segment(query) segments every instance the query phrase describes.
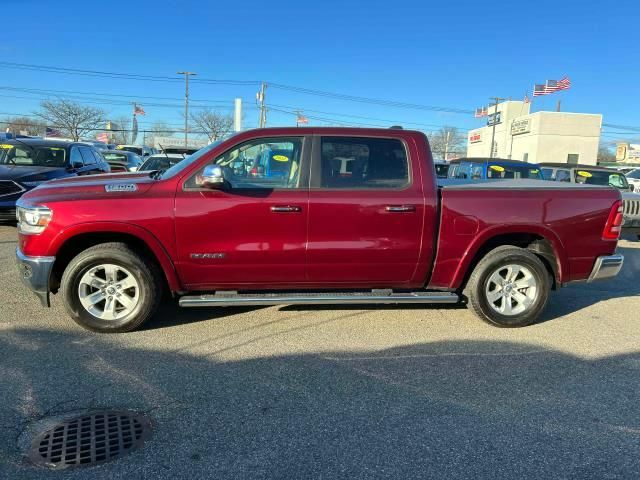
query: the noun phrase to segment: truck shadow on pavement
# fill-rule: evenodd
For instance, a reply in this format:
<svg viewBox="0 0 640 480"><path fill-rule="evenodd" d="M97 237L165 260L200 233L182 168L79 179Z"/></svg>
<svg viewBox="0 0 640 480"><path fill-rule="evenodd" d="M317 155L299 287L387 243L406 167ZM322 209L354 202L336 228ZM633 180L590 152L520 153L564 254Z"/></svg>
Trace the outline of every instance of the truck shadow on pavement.
<svg viewBox="0 0 640 480"><path fill-rule="evenodd" d="M197 354L146 347L145 332L128 336L100 336L83 333L20 329L6 332L0 338L2 385L0 392L0 479L60 478L61 473L43 471L24 463L18 441L31 423L44 417L98 408L128 408L150 413L155 422L153 437L141 451L113 463L74 471L72 478L403 478L640 478L640 352L589 360L523 343L480 341L444 341L366 352L345 351L256 356L260 350L237 347L231 358L219 358L212 352Z"/></svg>

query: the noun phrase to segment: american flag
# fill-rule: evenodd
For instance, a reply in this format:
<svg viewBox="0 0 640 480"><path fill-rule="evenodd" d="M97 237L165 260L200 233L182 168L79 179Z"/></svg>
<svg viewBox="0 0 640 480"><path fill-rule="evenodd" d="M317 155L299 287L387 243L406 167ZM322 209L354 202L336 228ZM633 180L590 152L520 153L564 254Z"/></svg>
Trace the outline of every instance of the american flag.
<svg viewBox="0 0 640 480"><path fill-rule="evenodd" d="M45 136L48 137L61 137L63 136L61 131L57 129L49 127L46 127Z"/></svg>
<svg viewBox="0 0 640 480"><path fill-rule="evenodd" d="M133 112L134 116L137 115L146 115L145 111L144 111L143 107L136 104L134 104L134 110Z"/></svg>
<svg viewBox="0 0 640 480"><path fill-rule="evenodd" d="M480 118L484 117L488 115L488 107L479 107L481 108L476 108L474 115L475 118Z"/></svg>
<svg viewBox="0 0 640 480"><path fill-rule="evenodd" d="M570 78L566 76L559 80L547 80L544 85L538 84L534 85L533 97L538 96L550 94L554 93L561 90L566 90L570 89L571 83Z"/></svg>
<svg viewBox="0 0 640 480"><path fill-rule="evenodd" d="M102 142L104 143L108 143L108 133L104 132L100 133L96 136L96 138L97 140Z"/></svg>

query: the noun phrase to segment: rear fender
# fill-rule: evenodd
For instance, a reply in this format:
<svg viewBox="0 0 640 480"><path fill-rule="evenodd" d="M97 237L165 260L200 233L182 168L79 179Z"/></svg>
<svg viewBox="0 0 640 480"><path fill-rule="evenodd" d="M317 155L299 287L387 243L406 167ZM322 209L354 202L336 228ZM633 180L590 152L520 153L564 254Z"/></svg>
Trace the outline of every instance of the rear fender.
<svg viewBox="0 0 640 480"><path fill-rule="evenodd" d="M489 228L479 233L470 244L465 251L455 272L452 281L451 288L456 289L460 288L465 280L475 258L480 249L492 239L501 235L505 235L522 234L529 235L533 234L541 237L546 240L551 244L556 260L557 281L561 282L568 276L569 272L568 260L564 252L564 248L560 239L553 231L540 225L530 224L532 225L523 224L516 227L515 229L513 225L507 226L500 226Z"/></svg>

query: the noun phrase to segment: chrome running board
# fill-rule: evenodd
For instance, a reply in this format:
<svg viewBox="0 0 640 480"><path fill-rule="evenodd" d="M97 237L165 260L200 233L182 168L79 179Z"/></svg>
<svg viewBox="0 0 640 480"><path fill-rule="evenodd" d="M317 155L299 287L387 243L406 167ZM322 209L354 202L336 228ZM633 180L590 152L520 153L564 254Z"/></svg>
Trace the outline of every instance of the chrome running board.
<svg viewBox="0 0 640 480"><path fill-rule="evenodd" d="M243 294L222 291L215 294L210 294L194 296L184 296L179 299L179 306L184 307L232 306L258 306L281 305L314 305L325 304L329 305L342 304L438 304L442 303L451 304L459 302L459 297L456 293L442 292L422 292L394 293L389 290L376 290L371 292L329 293L283 293Z"/></svg>

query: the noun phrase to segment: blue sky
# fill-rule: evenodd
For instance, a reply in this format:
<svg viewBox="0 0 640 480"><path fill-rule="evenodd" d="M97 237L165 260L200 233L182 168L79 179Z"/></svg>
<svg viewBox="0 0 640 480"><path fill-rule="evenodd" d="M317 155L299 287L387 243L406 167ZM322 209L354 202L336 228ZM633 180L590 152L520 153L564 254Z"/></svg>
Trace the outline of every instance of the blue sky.
<svg viewBox="0 0 640 480"><path fill-rule="evenodd" d="M18 0L0 0L4 28L0 33L0 61L102 71L167 76L186 69L199 73L197 79L259 80L345 94L470 111L487 103L490 96L521 98L537 83L570 75L574 88L561 94L564 111L603 113L604 123L640 127L640 41L635 34L640 16L635 1L615 1L596 8L585 1L490 2L470 1L426 2L422 1L360 2L325 0L321 2L266 1L252 2L114 0L109 2ZM82 92L132 96L108 99L119 102L137 98L148 114L142 122L165 121L176 126L181 123L180 106L184 90L181 82L148 82L5 68L0 65L0 113L29 113L36 110L42 95L5 89L11 87ZM469 114L429 111L352 102L269 87L266 102L327 119L386 125L397 123L428 130L449 124L465 129L482 125ZM192 103L216 106L230 111L233 97L245 99L245 125L256 126L258 114L254 107L255 85L222 85L193 81L191 91ZM604 128L603 140L640 137L629 129ZM268 120L271 125L293 124L294 115L272 111ZM533 110L553 109L557 94L535 100ZM128 105L104 104L113 117L130 114ZM311 118L311 125L327 123ZM167 100L142 98L166 96Z"/></svg>

